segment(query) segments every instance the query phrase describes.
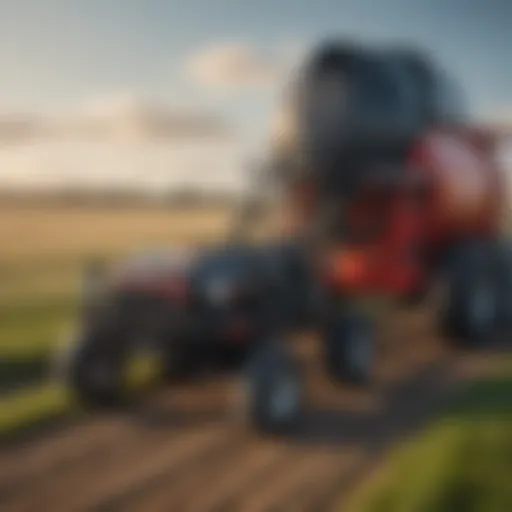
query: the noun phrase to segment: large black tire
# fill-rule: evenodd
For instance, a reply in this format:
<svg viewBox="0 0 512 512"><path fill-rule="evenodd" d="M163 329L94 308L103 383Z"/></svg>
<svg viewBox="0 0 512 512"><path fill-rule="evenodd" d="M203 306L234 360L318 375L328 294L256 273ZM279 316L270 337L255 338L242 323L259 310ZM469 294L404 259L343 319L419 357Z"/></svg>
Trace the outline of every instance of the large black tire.
<svg viewBox="0 0 512 512"><path fill-rule="evenodd" d="M86 331L79 333L72 339L70 344L60 361L60 375L79 403L86 408L107 408L121 405L126 402L124 373L126 358L126 351L117 344L111 343L98 334Z"/></svg>
<svg viewBox="0 0 512 512"><path fill-rule="evenodd" d="M242 405L245 418L259 432L265 434L280 435L289 433L299 426L302 415L303 407L303 395L302 378L298 362L292 356L285 347L276 343L265 343L257 347L249 357L243 376L243 398Z"/></svg>
<svg viewBox="0 0 512 512"><path fill-rule="evenodd" d="M495 272L497 287L498 319L498 329L504 334L509 335L512 331L512 240L502 239L496 244L495 259Z"/></svg>
<svg viewBox="0 0 512 512"><path fill-rule="evenodd" d="M324 357L325 367L329 376L336 382L361 385L370 383L373 373L373 365L376 340L374 327L369 318L363 314L352 312L334 314L328 321L323 335Z"/></svg>
<svg viewBox="0 0 512 512"><path fill-rule="evenodd" d="M444 294L440 309L440 323L445 335L451 340L464 346L482 346L495 336L498 324L499 308L498 279L495 262L495 246L490 241L463 243L455 249L451 255L444 275Z"/></svg>

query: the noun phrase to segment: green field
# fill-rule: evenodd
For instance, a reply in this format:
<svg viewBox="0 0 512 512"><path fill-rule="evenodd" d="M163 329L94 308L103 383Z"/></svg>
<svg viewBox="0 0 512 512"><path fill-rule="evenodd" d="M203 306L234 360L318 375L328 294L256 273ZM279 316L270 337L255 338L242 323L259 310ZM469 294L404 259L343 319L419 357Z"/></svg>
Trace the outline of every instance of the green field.
<svg viewBox="0 0 512 512"><path fill-rule="evenodd" d="M501 375L474 383L448 410L419 436L399 447L373 479L353 496L348 510L357 512L504 512L512 510L512 370L509 366Z"/></svg>
<svg viewBox="0 0 512 512"><path fill-rule="evenodd" d="M0 410L0 432L9 432L26 423L47 416L54 416L67 411L69 404L64 392L45 382L48 371L48 362L57 345L76 319L79 301L81 275L84 263L91 257L102 257L110 261L132 250L173 245L186 245L213 240L221 234L227 225L229 216L226 208L180 211L162 208L134 207L129 208L42 206L0 206Z"/></svg>

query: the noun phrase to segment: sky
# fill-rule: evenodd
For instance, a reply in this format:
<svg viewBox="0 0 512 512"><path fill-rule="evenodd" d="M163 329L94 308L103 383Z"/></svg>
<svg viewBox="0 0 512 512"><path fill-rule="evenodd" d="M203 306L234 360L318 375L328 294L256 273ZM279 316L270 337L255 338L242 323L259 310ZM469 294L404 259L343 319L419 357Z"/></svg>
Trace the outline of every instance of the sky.
<svg viewBox="0 0 512 512"><path fill-rule="evenodd" d="M388 42L410 42L434 54L464 86L474 115L512 118L512 0L138 0L0 0L0 116L39 115L75 118L94 112L110 118L117 116L131 122L152 104L165 105L169 115L175 110L213 115L230 124L239 144L247 148L264 139L269 118L287 71L295 65L305 49L326 37L337 36ZM8 172L2 163L6 148L0 150L0 177Z"/></svg>

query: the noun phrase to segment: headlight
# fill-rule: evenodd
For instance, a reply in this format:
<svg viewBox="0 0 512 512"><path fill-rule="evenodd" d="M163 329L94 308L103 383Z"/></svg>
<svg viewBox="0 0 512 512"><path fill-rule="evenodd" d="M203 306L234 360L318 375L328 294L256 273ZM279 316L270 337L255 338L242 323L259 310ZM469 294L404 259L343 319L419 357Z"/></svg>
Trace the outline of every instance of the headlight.
<svg viewBox="0 0 512 512"><path fill-rule="evenodd" d="M230 300L234 291L232 282L228 279L222 278L217 278L219 279L214 279L207 283L205 292L207 299L211 302L215 304L223 304Z"/></svg>

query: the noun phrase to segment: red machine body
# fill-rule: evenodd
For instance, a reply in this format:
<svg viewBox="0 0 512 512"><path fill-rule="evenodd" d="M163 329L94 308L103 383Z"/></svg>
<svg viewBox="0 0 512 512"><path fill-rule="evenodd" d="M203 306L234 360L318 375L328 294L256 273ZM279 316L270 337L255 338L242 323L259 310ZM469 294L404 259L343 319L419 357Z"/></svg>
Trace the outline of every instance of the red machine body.
<svg viewBox="0 0 512 512"><path fill-rule="evenodd" d="M453 132L438 130L426 134L413 148L400 182L391 184L369 183L349 209L348 226L353 235L341 246L328 251L326 268L328 282L333 291L345 294L409 294L424 289L430 280L436 262L457 241L470 238L490 238L497 233L500 222L503 190L500 171L493 157L491 138L476 130Z"/></svg>
<svg viewBox="0 0 512 512"><path fill-rule="evenodd" d="M452 249L460 242L496 238L501 222L505 189L494 149L495 134L471 126L463 93L443 69L424 54L406 50L369 47L331 42L314 52L304 68L300 85L284 106L284 119L288 120L275 135L274 151L280 178L291 193L293 229L308 234L312 218L314 227L327 228L328 249L319 248L318 269L335 295L398 294L414 294L426 289ZM330 208L339 204L339 212L332 213Z"/></svg>

